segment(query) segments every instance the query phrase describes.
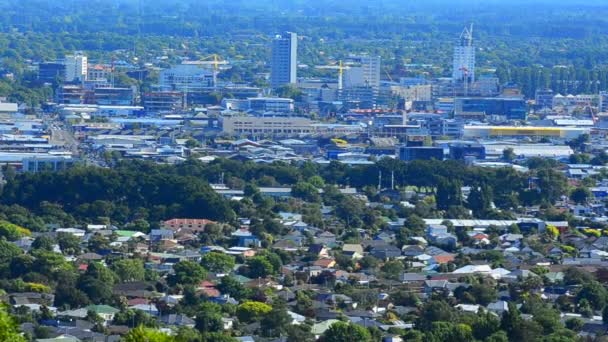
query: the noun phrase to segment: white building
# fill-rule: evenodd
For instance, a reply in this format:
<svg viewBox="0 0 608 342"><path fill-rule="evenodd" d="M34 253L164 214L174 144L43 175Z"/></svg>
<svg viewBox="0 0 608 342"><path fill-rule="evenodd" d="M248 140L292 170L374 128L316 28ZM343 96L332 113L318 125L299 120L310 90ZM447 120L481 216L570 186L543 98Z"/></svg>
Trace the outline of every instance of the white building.
<svg viewBox="0 0 608 342"><path fill-rule="evenodd" d="M198 91L214 87L214 72L198 64L180 64L169 69L161 70L159 77L159 82L160 86L163 91L178 91L187 92Z"/></svg>
<svg viewBox="0 0 608 342"><path fill-rule="evenodd" d="M287 32L283 35L278 35L273 39L272 44L271 71L270 83L273 88L277 88L287 84L295 84L297 79L297 34L292 32Z"/></svg>
<svg viewBox="0 0 608 342"><path fill-rule="evenodd" d="M309 134L313 133L313 122L309 118L299 117L268 117L246 116L235 116L233 117L224 117L222 120L222 126L223 132L232 135L246 134L255 135L270 135L274 134L281 135L292 135Z"/></svg>
<svg viewBox="0 0 608 342"><path fill-rule="evenodd" d="M81 52L77 52L73 55L67 55L65 58L65 82L78 82L85 81L87 76L88 68L88 58Z"/></svg>
<svg viewBox="0 0 608 342"><path fill-rule="evenodd" d="M469 83L475 82L475 48L473 44L473 28L472 24L469 28L465 28L461 34L459 44L456 45L454 49L452 78L454 82L462 82L466 81Z"/></svg>
<svg viewBox="0 0 608 342"><path fill-rule="evenodd" d="M348 61L349 67L344 70L344 87L348 88L365 86L366 87L371 87L375 89L380 89L380 80L381 56L349 56Z"/></svg>

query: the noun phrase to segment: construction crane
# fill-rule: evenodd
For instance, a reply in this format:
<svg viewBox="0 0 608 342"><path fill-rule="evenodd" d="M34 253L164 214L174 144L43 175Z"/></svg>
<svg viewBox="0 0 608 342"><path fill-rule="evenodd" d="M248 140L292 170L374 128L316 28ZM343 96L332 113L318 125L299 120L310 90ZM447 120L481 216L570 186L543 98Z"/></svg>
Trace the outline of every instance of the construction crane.
<svg viewBox="0 0 608 342"><path fill-rule="evenodd" d="M182 63L184 64L197 65L202 67L205 66L212 66L213 70L213 79L214 87L216 87L217 81L217 76L219 73L220 65L227 65L229 61L227 61L217 54L213 54L206 56L197 61L187 61Z"/></svg>
<svg viewBox="0 0 608 342"><path fill-rule="evenodd" d="M344 65L342 60L339 60L338 65L333 65L317 66L314 68L321 69L329 69L338 70L338 77L339 75L338 82L338 88L340 91L343 87L343 80L344 70L350 69L350 67Z"/></svg>

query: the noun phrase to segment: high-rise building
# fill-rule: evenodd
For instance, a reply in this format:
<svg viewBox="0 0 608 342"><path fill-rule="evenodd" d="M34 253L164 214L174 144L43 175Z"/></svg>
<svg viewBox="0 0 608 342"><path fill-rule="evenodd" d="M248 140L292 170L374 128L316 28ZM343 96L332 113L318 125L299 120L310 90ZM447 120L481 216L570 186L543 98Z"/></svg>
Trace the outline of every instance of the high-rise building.
<svg viewBox="0 0 608 342"><path fill-rule="evenodd" d="M65 82L81 82L86 80L87 73L88 69L88 61L87 57L82 52L78 52L73 55L67 55L65 58Z"/></svg>
<svg viewBox="0 0 608 342"><path fill-rule="evenodd" d="M381 56L363 56L350 56L347 61L350 65L345 71L344 87L370 87L378 90L380 87L380 80Z"/></svg>
<svg viewBox="0 0 608 342"><path fill-rule="evenodd" d="M599 96L599 112L606 113L604 112L608 112L608 91L600 91Z"/></svg>
<svg viewBox="0 0 608 342"><path fill-rule="evenodd" d="M277 88L287 84L295 84L297 79L297 34L292 32L286 32L285 34L276 36L272 42L271 75L271 85L273 88Z"/></svg>
<svg viewBox="0 0 608 342"><path fill-rule="evenodd" d="M475 81L475 48L473 42L473 24L469 28L465 28L461 34L458 44L454 47L453 66L453 71L452 78L454 82L464 82L471 83Z"/></svg>

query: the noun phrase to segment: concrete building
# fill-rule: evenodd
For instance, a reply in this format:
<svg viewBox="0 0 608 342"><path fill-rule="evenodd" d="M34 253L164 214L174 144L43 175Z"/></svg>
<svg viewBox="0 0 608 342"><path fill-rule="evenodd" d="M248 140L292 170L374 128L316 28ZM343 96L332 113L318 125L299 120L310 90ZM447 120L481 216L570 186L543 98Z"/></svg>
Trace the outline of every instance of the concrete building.
<svg viewBox="0 0 608 342"><path fill-rule="evenodd" d="M472 24L469 28L465 28L461 34L458 44L454 47L453 64L453 71L452 76L453 82L460 82L473 83L475 80L475 48L473 44L473 28Z"/></svg>
<svg viewBox="0 0 608 342"><path fill-rule="evenodd" d="M381 60L381 56L350 56L347 60L349 67L344 70L344 88L359 87L370 87L376 89L380 89L380 80Z"/></svg>
<svg viewBox="0 0 608 342"><path fill-rule="evenodd" d="M605 113L608 112L608 91L600 91L599 96L599 112Z"/></svg>
<svg viewBox="0 0 608 342"><path fill-rule="evenodd" d="M439 147L423 146L399 146L398 151L399 159L404 161L421 160L429 160L434 159L439 160L443 160L444 156L444 152L443 148Z"/></svg>
<svg viewBox="0 0 608 342"><path fill-rule="evenodd" d="M302 117L284 117L286 116L274 117L244 116L234 116L232 117L224 117L221 121L223 132L232 135L290 135L309 134L313 133L312 120Z"/></svg>
<svg viewBox="0 0 608 342"><path fill-rule="evenodd" d="M521 98L501 98L456 98L454 102L454 115L457 117L475 117L496 116L503 116L507 119L512 120L525 120L527 113L527 103Z"/></svg>
<svg viewBox="0 0 608 342"><path fill-rule="evenodd" d="M535 93L535 102L536 108L540 109L547 108L551 109L553 106L553 99L554 95L553 90L549 89L537 89Z"/></svg>
<svg viewBox="0 0 608 342"><path fill-rule="evenodd" d="M182 93L174 91L158 91L154 92L149 92L144 94L142 98L144 107L147 112L171 112L183 108L183 100L184 98Z"/></svg>
<svg viewBox="0 0 608 342"><path fill-rule="evenodd" d="M284 98L262 97L257 98L249 98L249 109L253 111L260 112L292 112L294 109L294 99Z"/></svg>
<svg viewBox="0 0 608 342"><path fill-rule="evenodd" d="M159 79L159 84L162 91L194 92L212 88L215 86L215 82L214 71L197 64L180 64L168 69L165 69L160 72Z"/></svg>
<svg viewBox="0 0 608 342"><path fill-rule="evenodd" d="M133 104L135 94L135 90L131 88L118 88L104 87L102 88L95 88L94 93L95 99L95 103L99 105L125 106L129 106Z"/></svg>
<svg viewBox="0 0 608 342"><path fill-rule="evenodd" d="M277 88L287 84L295 84L297 79L297 34L292 32L287 32L282 35L278 35L273 39L272 44L271 71L270 83L273 88Z"/></svg>
<svg viewBox="0 0 608 342"><path fill-rule="evenodd" d="M88 68L88 58L82 52L78 52L72 55L67 55L65 58L65 82L82 82L86 80Z"/></svg>
<svg viewBox="0 0 608 342"><path fill-rule="evenodd" d="M56 62L48 62L44 63L40 63L38 67L38 80L41 82L46 82L51 83L55 82L59 79L64 79L66 74L66 67L64 63Z"/></svg>

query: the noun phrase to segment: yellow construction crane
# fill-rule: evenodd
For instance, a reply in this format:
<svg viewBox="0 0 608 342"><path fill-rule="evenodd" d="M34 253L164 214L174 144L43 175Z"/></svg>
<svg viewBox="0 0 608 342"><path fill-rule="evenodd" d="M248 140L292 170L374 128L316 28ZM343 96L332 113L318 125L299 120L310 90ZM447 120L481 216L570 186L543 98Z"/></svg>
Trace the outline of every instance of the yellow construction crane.
<svg viewBox="0 0 608 342"><path fill-rule="evenodd" d="M338 65L333 64L333 65L316 66L315 68L320 69L337 69L338 71L339 76L338 81L338 89L342 89L343 83L343 78L344 70L350 69L350 67L344 65L342 60L339 60Z"/></svg>

